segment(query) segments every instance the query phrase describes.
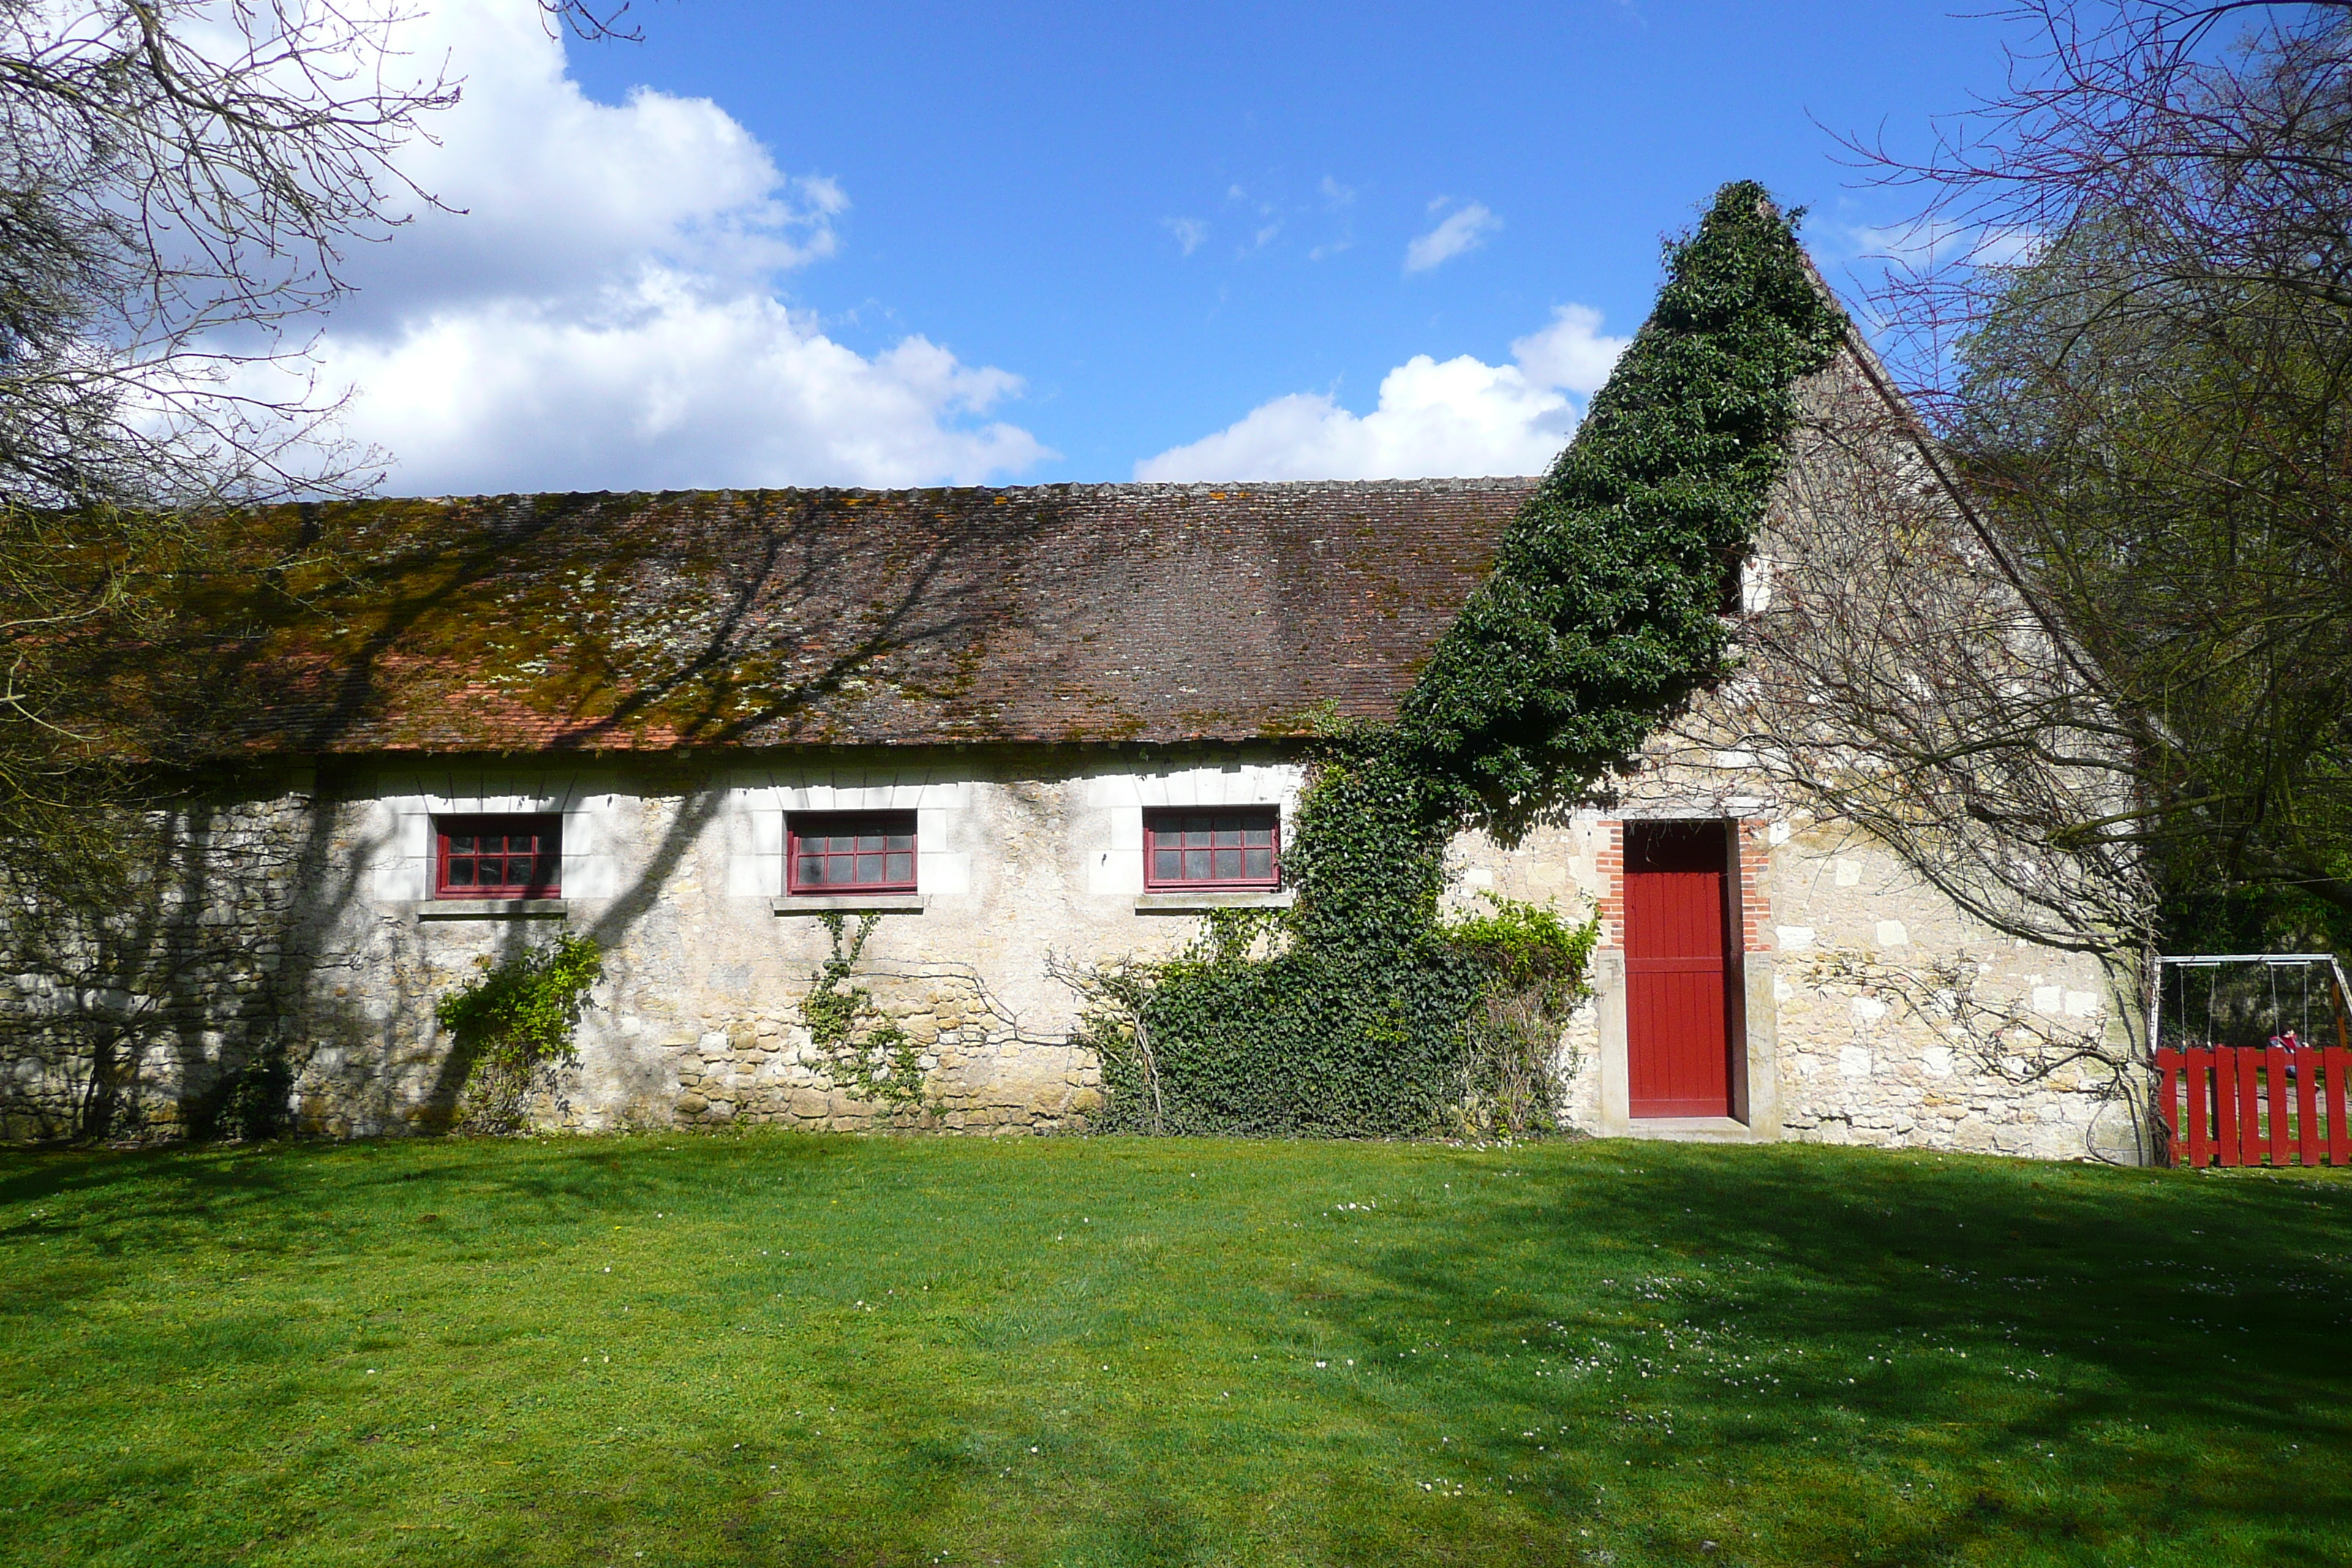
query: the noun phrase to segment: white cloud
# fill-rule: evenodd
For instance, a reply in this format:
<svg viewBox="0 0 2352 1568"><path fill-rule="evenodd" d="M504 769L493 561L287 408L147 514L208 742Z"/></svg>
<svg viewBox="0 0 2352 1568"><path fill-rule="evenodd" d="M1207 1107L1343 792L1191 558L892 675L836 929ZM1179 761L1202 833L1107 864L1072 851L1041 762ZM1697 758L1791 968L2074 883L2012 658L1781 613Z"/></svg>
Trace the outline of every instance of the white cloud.
<svg viewBox="0 0 2352 1568"><path fill-rule="evenodd" d="M1208 224L1203 221L1188 217L1162 219L1165 226L1169 228L1180 245L1182 255L1189 257L1205 241L1210 231Z"/></svg>
<svg viewBox="0 0 2352 1568"><path fill-rule="evenodd" d="M1482 204L1473 202L1449 214L1433 229L1410 241L1405 252L1404 269L1408 274L1429 270L1484 245L1486 236L1502 227L1502 221ZM1444 204L1442 197L1432 210Z"/></svg>
<svg viewBox="0 0 2352 1568"><path fill-rule="evenodd" d="M430 124L439 144L413 144L403 167L452 212L425 208L392 241L352 257L359 292L331 321L317 348L326 382L354 385L346 432L394 454L391 488L408 492L812 483L895 485L1006 477L1050 455L1027 431L982 416L1020 391L1019 377L970 365L921 336L862 355L776 298L775 275L836 254L850 200L828 177L785 174L754 137L715 103L639 89L619 106L594 102L566 74L564 52L529 0L446 0L408 26L402 43L420 60L446 57L465 83L463 101Z"/></svg>
<svg viewBox="0 0 2352 1568"><path fill-rule="evenodd" d="M1017 390L1019 379L999 370L964 366L950 353L918 336L869 358L835 342L772 299L743 291L699 293L672 270L655 268L589 301L489 300L405 321L392 340L343 345L333 363L364 389L352 420L359 433L403 452L397 487L427 494L551 489L695 488L719 484L841 483L891 487L939 481L974 483L1026 467L1047 454L1029 434L1009 424L970 421Z"/></svg>
<svg viewBox="0 0 2352 1568"><path fill-rule="evenodd" d="M1590 307L1572 304L1556 308L1550 324L1513 342L1512 353L1526 376L1539 384L1562 388L1584 397L1600 388L1630 340L1601 334L1601 314Z"/></svg>
<svg viewBox="0 0 2352 1568"><path fill-rule="evenodd" d="M1493 367L1467 354L1442 363L1420 354L1386 374L1374 411L1359 417L1327 394L1297 393L1270 401L1220 432L1137 463L1136 479L1160 481L1465 477L1535 473L1546 468L1573 431L1583 400L1601 384L1628 340L1601 335L1598 311L1571 304L1556 310L1549 324L1512 343L1513 363Z"/></svg>

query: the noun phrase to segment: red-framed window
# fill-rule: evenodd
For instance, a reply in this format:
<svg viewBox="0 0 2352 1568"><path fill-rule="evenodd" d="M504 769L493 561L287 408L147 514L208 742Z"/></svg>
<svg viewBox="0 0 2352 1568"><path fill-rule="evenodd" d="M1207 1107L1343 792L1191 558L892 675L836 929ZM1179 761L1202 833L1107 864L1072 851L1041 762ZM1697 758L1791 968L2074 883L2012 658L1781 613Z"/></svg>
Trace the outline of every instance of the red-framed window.
<svg viewBox="0 0 2352 1568"><path fill-rule="evenodd" d="M1145 814L1146 886L1150 889L1274 889L1280 886L1279 812L1275 806L1153 810Z"/></svg>
<svg viewBox="0 0 2352 1568"><path fill-rule="evenodd" d="M436 898L539 899L559 897L561 889L561 816L553 815L436 817L435 894Z"/></svg>
<svg viewBox="0 0 2352 1568"><path fill-rule="evenodd" d="M917 887L917 819L912 811L793 814L787 816L787 893L793 894L913 892Z"/></svg>

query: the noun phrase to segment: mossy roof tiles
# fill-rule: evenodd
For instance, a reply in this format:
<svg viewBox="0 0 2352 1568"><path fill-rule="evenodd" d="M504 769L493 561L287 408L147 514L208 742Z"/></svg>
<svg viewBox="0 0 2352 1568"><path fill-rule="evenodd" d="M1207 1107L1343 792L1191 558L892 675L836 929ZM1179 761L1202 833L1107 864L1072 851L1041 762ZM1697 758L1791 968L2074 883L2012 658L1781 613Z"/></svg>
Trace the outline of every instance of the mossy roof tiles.
<svg viewBox="0 0 2352 1568"><path fill-rule="evenodd" d="M176 655L196 700L170 725L195 756L951 742L1230 740L1301 733L1318 710L1386 717L1477 579L1534 480L1480 480L612 494L363 502L245 514L212 568L188 577ZM110 678L118 696L137 685L126 665Z"/></svg>

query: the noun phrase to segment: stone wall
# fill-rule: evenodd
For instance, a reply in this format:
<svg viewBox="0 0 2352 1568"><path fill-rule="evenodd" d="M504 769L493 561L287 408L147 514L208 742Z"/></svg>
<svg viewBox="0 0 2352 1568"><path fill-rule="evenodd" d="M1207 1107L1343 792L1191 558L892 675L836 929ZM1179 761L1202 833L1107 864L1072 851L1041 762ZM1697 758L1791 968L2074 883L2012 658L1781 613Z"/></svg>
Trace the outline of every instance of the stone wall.
<svg viewBox="0 0 2352 1568"><path fill-rule="evenodd" d="M891 987L879 1010L912 1037L926 1080L925 1103L917 1112L863 1103L837 1084L794 1006L766 1009L703 1034L678 1052L678 1096L673 1108L679 1121L794 1125L808 1129L865 1130L877 1127L997 1133L1079 1131L1102 1103L1100 1069L1087 1055L1065 1046L1025 1043L992 1013L983 987L969 977L944 973Z"/></svg>
<svg viewBox="0 0 2352 1568"><path fill-rule="evenodd" d="M302 913L308 890L331 877L312 858L320 811L308 797L289 792L190 804L124 821L111 841L113 856L78 878L55 862L24 868L0 905L0 1140L25 1142L86 1135L156 1136L212 1130L237 1068L281 1054L308 968ZM71 897L58 897L58 879L70 877Z"/></svg>
<svg viewBox="0 0 2352 1568"><path fill-rule="evenodd" d="M2144 1075L2126 1065L2137 1055L2128 976L2107 974L2095 958L2024 944L1970 920L1881 847L1840 826L1721 787L1733 780L1674 769L1662 744L1656 770L1620 783L1613 803L1536 832L1511 852L1473 837L1457 845L1452 902L1461 908L1484 890L1604 915L1593 971L1597 994L1570 1019L1562 1045L1568 1123L1591 1133L1916 1146L2059 1159L2145 1159L2138 1111L2147 1100ZM1745 1052L1745 1108L1736 1125L1660 1129L1627 1113L1622 913L1622 824L1640 818L1732 818L1743 826Z"/></svg>
<svg viewBox="0 0 2352 1568"><path fill-rule="evenodd" d="M1280 749L1156 755L1099 748L744 763L696 773L660 762L551 767L375 767L303 776L163 822L144 899L63 963L16 945L12 987L0 995L0 1131L16 1141L88 1133L163 1135L204 1127L240 1073L282 1062L294 1126L332 1137L433 1130L446 1123L457 1088L433 1002L563 923L606 948L606 974L580 1032L580 1054L538 1107L542 1124L579 1129L751 1122L844 1129L895 1125L989 1133L1077 1131L1102 1101L1097 1065L1068 1042L1076 1002L1055 965L1171 952L1198 923L1142 893L1141 812L1154 805L1293 803L1301 771ZM1612 907L1621 823L1630 816L1729 816L1743 822L1748 1059L1741 1119L1684 1134L1921 1145L2060 1157L2132 1152L2110 1080L2081 1066L2038 1077L2040 1064L2069 1041L2121 1039L2119 1010L2094 963L1997 939L1833 826L1662 770L1508 850L1475 837L1457 845L1451 900L1466 904L1483 891L1555 903L1573 917ZM902 1115L857 1100L831 1075L801 1019L800 1002L832 949L825 925L782 897L784 813L859 807L915 810L919 823L921 908L881 915L857 966L857 980L921 1049L925 1108ZM566 829L562 910L456 917L426 897L426 847L435 814L560 811ZM1612 928L1596 959L1597 996L1571 1020L1564 1043L1570 1123L1604 1135L1656 1132L1624 1114L1624 994Z"/></svg>
<svg viewBox="0 0 2352 1568"><path fill-rule="evenodd" d="M1197 923L1167 899L1143 897L1141 814L1156 805L1292 804L1301 773L1278 747L1146 758L1087 752L823 760L687 771L667 764L348 769L173 819L165 867L140 884L160 911L127 921L150 936L138 953L110 927L40 957L7 932L15 985L0 996L0 1135L17 1142L79 1136L163 1136L205 1125L213 1100L250 1064L282 1063L293 1127L325 1136L377 1135L446 1127L458 1088L433 1003L562 924L604 947L606 973L579 1033L579 1057L539 1106L543 1122L583 1129L743 1121L862 1129L893 1118L834 1084L800 1021L799 1003L830 950L824 923L782 897L783 816L792 810L913 809L919 821L921 908L881 914L857 969L858 983L923 1047L927 1108L908 1123L954 1131L1074 1131L1102 1100L1097 1066L1069 1041L1076 997L1048 971L1056 954L1082 961L1172 952ZM467 911L427 897L428 838L436 814L560 812L564 826L563 898L551 909Z"/></svg>

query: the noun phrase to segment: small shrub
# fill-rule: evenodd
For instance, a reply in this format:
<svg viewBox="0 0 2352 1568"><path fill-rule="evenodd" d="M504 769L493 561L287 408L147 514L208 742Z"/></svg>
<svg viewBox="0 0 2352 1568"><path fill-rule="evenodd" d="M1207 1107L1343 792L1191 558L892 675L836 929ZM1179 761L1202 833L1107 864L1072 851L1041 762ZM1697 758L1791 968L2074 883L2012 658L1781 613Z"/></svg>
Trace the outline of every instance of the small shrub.
<svg viewBox="0 0 2352 1568"><path fill-rule="evenodd" d="M197 1108L189 1126L189 1136L199 1142L218 1139L249 1142L283 1136L289 1129L293 1071L281 1047L272 1047L257 1054L222 1079Z"/></svg>
<svg viewBox="0 0 2352 1568"><path fill-rule="evenodd" d="M1571 928L1552 907L1487 896L1491 910L1446 924L1445 939L1477 960L1488 975L1488 984L1467 1018L1456 1131L1467 1135L1518 1137L1558 1131L1558 1110L1578 1062L1560 1054L1560 1036L1571 1011L1590 994L1589 961L1599 936L1598 914Z"/></svg>
<svg viewBox="0 0 2352 1568"><path fill-rule="evenodd" d="M497 1133L515 1131L524 1126L530 1097L556 1068L577 1060L574 1035L595 983L602 977L602 950L593 939L565 932L549 946L524 952L494 965L485 958L482 976L436 1003L436 1018L453 1037L455 1057L465 1066L455 1121L460 1130Z"/></svg>

